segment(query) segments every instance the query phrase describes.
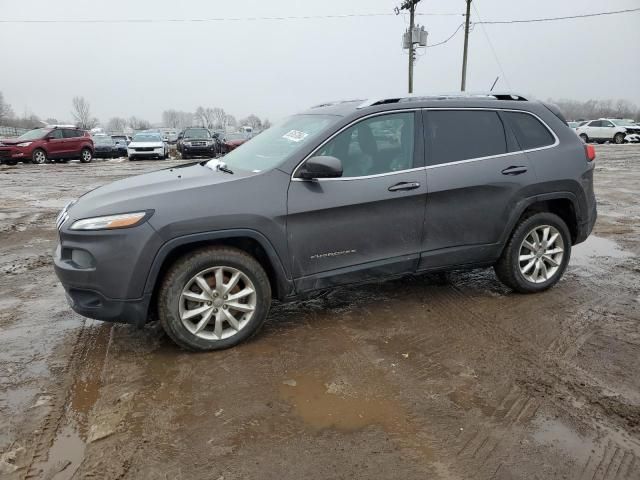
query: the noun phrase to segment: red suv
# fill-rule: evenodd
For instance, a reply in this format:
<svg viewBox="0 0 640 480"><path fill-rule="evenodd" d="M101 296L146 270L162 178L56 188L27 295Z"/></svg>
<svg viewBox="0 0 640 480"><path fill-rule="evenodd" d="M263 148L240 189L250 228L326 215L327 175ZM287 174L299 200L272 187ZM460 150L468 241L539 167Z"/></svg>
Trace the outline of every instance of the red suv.
<svg viewBox="0 0 640 480"><path fill-rule="evenodd" d="M69 127L49 127L32 130L16 138L0 140L0 163L15 165L20 161L41 164L51 161L58 161L65 162L71 159L78 159L85 163L92 162L94 147L93 141L88 132L71 126Z"/></svg>

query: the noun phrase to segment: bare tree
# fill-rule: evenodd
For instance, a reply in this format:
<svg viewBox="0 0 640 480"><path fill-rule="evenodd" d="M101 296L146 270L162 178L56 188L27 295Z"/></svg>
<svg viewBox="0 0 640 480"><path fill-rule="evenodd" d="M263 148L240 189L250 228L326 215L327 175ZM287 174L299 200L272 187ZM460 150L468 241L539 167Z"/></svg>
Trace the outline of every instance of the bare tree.
<svg viewBox="0 0 640 480"><path fill-rule="evenodd" d="M8 119L13 117L13 111L10 105L4 101L4 98L2 92L0 92L0 122L2 122Z"/></svg>
<svg viewBox="0 0 640 480"><path fill-rule="evenodd" d="M56 118L50 117L46 119L45 118L45 122L49 125L54 125L60 123Z"/></svg>
<svg viewBox="0 0 640 480"><path fill-rule="evenodd" d="M223 108L219 107L215 107L212 112L214 119L214 124L215 128L224 129L226 126L227 115Z"/></svg>
<svg viewBox="0 0 640 480"><path fill-rule="evenodd" d="M226 114L225 117L225 127L229 126L230 127L235 127L237 126L237 122L236 118L232 115L230 114Z"/></svg>
<svg viewBox="0 0 640 480"><path fill-rule="evenodd" d="M164 126L174 128L180 128L180 112L172 109L163 111L162 116L162 122Z"/></svg>
<svg viewBox="0 0 640 480"><path fill-rule="evenodd" d="M208 107L206 108L199 106L196 110L195 115L196 119L199 123L200 126L205 127L211 129L214 127L215 116L214 115L214 109Z"/></svg>
<svg viewBox="0 0 640 480"><path fill-rule="evenodd" d="M262 123L262 128L265 130L271 127L272 125L268 118L265 118L263 122Z"/></svg>
<svg viewBox="0 0 640 480"><path fill-rule="evenodd" d="M573 100L561 99L556 101L550 100L549 101L556 104L563 113L566 118L570 120L587 120L601 118L632 118L639 119L640 113L638 106L627 100L622 99L615 101L610 99L598 100L592 99L585 101L579 101Z"/></svg>
<svg viewBox="0 0 640 480"><path fill-rule="evenodd" d="M127 125L127 120L123 118L119 117L112 117L107 123L106 130L109 132L119 133L124 131Z"/></svg>
<svg viewBox="0 0 640 480"><path fill-rule="evenodd" d="M131 116L128 120L128 124L131 129L136 130L145 130L151 128L151 123L143 119L140 119L134 116Z"/></svg>
<svg viewBox="0 0 640 480"><path fill-rule="evenodd" d="M241 126L242 125L247 125L251 127L255 130L261 129L262 127L262 121L256 115L252 114L240 121Z"/></svg>
<svg viewBox="0 0 640 480"><path fill-rule="evenodd" d="M73 98L72 103L73 107L72 114L78 127L87 130L94 128L98 123L97 119L91 116L90 105L84 97L77 96Z"/></svg>

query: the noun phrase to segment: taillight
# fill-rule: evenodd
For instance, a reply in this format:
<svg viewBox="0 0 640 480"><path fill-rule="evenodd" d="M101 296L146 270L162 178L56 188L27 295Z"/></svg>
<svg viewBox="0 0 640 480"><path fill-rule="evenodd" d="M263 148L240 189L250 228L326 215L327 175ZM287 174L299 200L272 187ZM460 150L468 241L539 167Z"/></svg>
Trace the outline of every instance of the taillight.
<svg viewBox="0 0 640 480"><path fill-rule="evenodd" d="M585 150L585 154L588 161L592 161L596 159L596 154L595 147L591 144L585 144L584 146Z"/></svg>

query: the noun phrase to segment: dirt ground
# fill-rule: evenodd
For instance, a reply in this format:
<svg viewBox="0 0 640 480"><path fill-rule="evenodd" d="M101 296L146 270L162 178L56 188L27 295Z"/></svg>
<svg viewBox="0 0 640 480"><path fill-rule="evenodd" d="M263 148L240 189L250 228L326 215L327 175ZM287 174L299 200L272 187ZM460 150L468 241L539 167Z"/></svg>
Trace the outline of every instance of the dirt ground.
<svg viewBox="0 0 640 480"><path fill-rule="evenodd" d="M566 277L552 290L539 295L517 295L500 285L491 270L412 277L384 283L338 289L322 297L300 303L274 306L264 330L249 343L223 352L196 355L179 350L152 324L142 330L83 319L68 309L50 259L56 241L54 218L65 202L109 181L177 163L115 161L0 167L0 477L58 479L354 479L640 479L640 146L597 146L596 188L600 214L593 237L575 249Z"/></svg>

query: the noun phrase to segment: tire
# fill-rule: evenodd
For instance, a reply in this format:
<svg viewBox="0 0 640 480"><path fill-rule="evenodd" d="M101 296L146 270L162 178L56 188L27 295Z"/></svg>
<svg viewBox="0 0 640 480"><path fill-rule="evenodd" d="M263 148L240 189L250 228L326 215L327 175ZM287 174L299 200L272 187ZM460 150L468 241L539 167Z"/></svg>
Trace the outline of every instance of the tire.
<svg viewBox="0 0 640 480"><path fill-rule="evenodd" d="M571 253L571 238L569 230L565 222L557 215L547 212L541 212L522 219L513 232L494 268L498 278L501 282L515 291L522 293L536 293L550 288L558 282L566 269ZM525 240L531 240L530 233L536 229L543 229L550 226L548 233L548 240L557 232L559 240L555 240L553 244L546 247L543 243L544 237L539 236L541 249L537 250L530 249L524 245ZM544 269L539 267L539 261L544 265ZM557 247L562 249L561 255L557 251ZM527 258L520 260L521 253ZM538 277L533 281L535 275L538 270ZM557 252L544 255L545 252ZM547 278L543 275L547 271Z"/></svg>
<svg viewBox="0 0 640 480"><path fill-rule="evenodd" d="M80 154L80 161L83 163L89 163L91 162L93 158L93 154L90 149L87 148L83 148Z"/></svg>
<svg viewBox="0 0 640 480"><path fill-rule="evenodd" d="M621 132L614 134L613 142L616 144L623 144L625 140L625 134Z"/></svg>
<svg viewBox="0 0 640 480"><path fill-rule="evenodd" d="M229 247L207 247L187 254L176 261L167 272L161 283L157 299L158 314L161 325L169 337L182 348L194 351L205 351L225 349L236 345L248 339L259 330L267 316L271 302L271 287L266 273L257 260L242 250ZM239 278L237 285L228 291L229 296L251 291L227 305L225 288L228 288L232 276L237 274ZM205 312L193 315L183 321L182 317L190 311L203 308ZM219 270L223 276L222 287L218 289L216 277ZM203 300L188 300L183 296L186 291L188 295L200 296ZM200 286L204 280L211 290L208 294ZM232 304L252 311L242 311L234 309ZM234 318L235 326L229 320L229 314ZM202 326L202 330L197 333L197 326ZM200 283L195 279L200 275Z"/></svg>
<svg viewBox="0 0 640 480"><path fill-rule="evenodd" d="M39 148L35 150L34 151L32 155L32 163L40 165L48 162L48 158L46 152L42 149Z"/></svg>
<svg viewBox="0 0 640 480"><path fill-rule="evenodd" d="M18 161L16 160L5 160L3 163L10 166L14 166L17 165Z"/></svg>
<svg viewBox="0 0 640 480"><path fill-rule="evenodd" d="M583 133L578 136L585 142L583 143L589 143L589 139L587 135Z"/></svg>
<svg viewBox="0 0 640 480"><path fill-rule="evenodd" d="M183 160L190 159L190 156L187 154L182 153L182 155L181 155Z"/></svg>

